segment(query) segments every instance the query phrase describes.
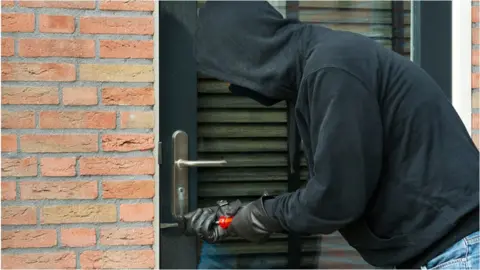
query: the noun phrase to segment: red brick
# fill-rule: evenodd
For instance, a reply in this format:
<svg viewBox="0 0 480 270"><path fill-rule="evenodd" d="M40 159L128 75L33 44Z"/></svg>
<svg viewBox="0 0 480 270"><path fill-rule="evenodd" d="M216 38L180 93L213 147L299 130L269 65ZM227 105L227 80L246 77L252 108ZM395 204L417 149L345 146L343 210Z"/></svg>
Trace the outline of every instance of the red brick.
<svg viewBox="0 0 480 270"><path fill-rule="evenodd" d="M1 173L3 177L12 176L16 177L29 176L37 176L37 159L34 157L28 157L26 158L2 158L1 167Z"/></svg>
<svg viewBox="0 0 480 270"><path fill-rule="evenodd" d="M480 50L478 49L472 49L472 65L474 65L479 66L480 64Z"/></svg>
<svg viewBox="0 0 480 270"><path fill-rule="evenodd" d="M22 152L35 153L41 153L86 152L98 152L98 135L94 134L60 134L56 135L44 134L33 134L31 135L24 135L20 136L20 148Z"/></svg>
<svg viewBox="0 0 480 270"><path fill-rule="evenodd" d="M32 13L2 13L1 16L2 22L1 24L2 32L33 32L35 27L35 15Z"/></svg>
<svg viewBox="0 0 480 270"><path fill-rule="evenodd" d="M20 183L20 198L23 200L38 200L61 199L94 199L98 197L97 182L95 181L27 181Z"/></svg>
<svg viewBox="0 0 480 270"><path fill-rule="evenodd" d="M102 100L103 104L108 105L154 105L154 92L153 88L149 87L137 88L126 88L112 87L102 88Z"/></svg>
<svg viewBox="0 0 480 270"><path fill-rule="evenodd" d="M16 198L16 183L14 182L8 182L2 181L1 184L1 199L2 201L7 200L15 200Z"/></svg>
<svg viewBox="0 0 480 270"><path fill-rule="evenodd" d="M473 6L471 10L472 23L473 22L478 22L476 23L480 22L480 7L478 6Z"/></svg>
<svg viewBox="0 0 480 270"><path fill-rule="evenodd" d="M472 28L472 43L475 44L480 44L480 28L476 27L478 28Z"/></svg>
<svg viewBox="0 0 480 270"><path fill-rule="evenodd" d="M480 73L473 73L471 74L472 76L472 88L480 88Z"/></svg>
<svg viewBox="0 0 480 270"><path fill-rule="evenodd" d="M105 82L154 82L155 79L153 65L149 64L79 64L79 78L84 81Z"/></svg>
<svg viewBox="0 0 480 270"><path fill-rule="evenodd" d="M15 248L33 248L52 247L57 244L56 230L52 229L40 229L36 230L3 230L2 233L2 242L1 240L2 249Z"/></svg>
<svg viewBox="0 0 480 270"><path fill-rule="evenodd" d="M478 113L472 113L472 129L480 129L480 114Z"/></svg>
<svg viewBox="0 0 480 270"><path fill-rule="evenodd" d="M103 196L104 199L142 199L153 198L155 194L155 184L153 180L105 180L102 182Z"/></svg>
<svg viewBox="0 0 480 270"><path fill-rule="evenodd" d="M74 252L48 253L43 252L41 253L15 254L2 254L2 269L76 269L76 256Z"/></svg>
<svg viewBox="0 0 480 270"><path fill-rule="evenodd" d="M120 207L120 220L126 222L132 222L153 221L154 217L154 205L151 203L142 203L138 204L121 204Z"/></svg>
<svg viewBox="0 0 480 270"><path fill-rule="evenodd" d="M33 87L29 86L13 87L8 87L2 87L2 104L30 104L34 105L51 104L59 104L58 90L57 87Z"/></svg>
<svg viewBox="0 0 480 270"><path fill-rule="evenodd" d="M12 0L1 0L1 7L14 7L14 1Z"/></svg>
<svg viewBox="0 0 480 270"><path fill-rule="evenodd" d="M75 170L76 162L76 157L68 158L70 157L64 158L49 157L47 158L41 158L40 162L41 168L41 174L44 176L75 176L76 174Z"/></svg>
<svg viewBox="0 0 480 270"><path fill-rule="evenodd" d="M61 229L61 245L67 247L85 247L94 246L96 243L96 233L94 228L70 228L68 229Z"/></svg>
<svg viewBox="0 0 480 270"><path fill-rule="evenodd" d="M133 112L121 112L120 120L121 122L120 124L122 129L152 129L154 126L154 116L153 111L137 111Z"/></svg>
<svg viewBox="0 0 480 270"><path fill-rule="evenodd" d="M58 63L38 63L2 62L2 81L7 81L75 81L76 79L75 67L74 64Z"/></svg>
<svg viewBox="0 0 480 270"><path fill-rule="evenodd" d="M100 40L100 58L140 58L153 59L153 41L149 40Z"/></svg>
<svg viewBox="0 0 480 270"><path fill-rule="evenodd" d="M97 87L68 87L63 89L63 105L94 105L98 104Z"/></svg>
<svg viewBox="0 0 480 270"><path fill-rule="evenodd" d="M91 58L95 57L95 40L68 39L19 39L19 56L26 57L68 57L87 58Z"/></svg>
<svg viewBox="0 0 480 270"><path fill-rule="evenodd" d="M135 269L140 268L144 269L146 268L153 269L155 266L155 253L151 250L142 250L108 251L90 250L92 251L85 251L80 254L80 264L83 269Z"/></svg>
<svg viewBox="0 0 480 270"><path fill-rule="evenodd" d="M41 111L40 114L40 128L49 129L112 129L116 127L116 112L88 111Z"/></svg>
<svg viewBox="0 0 480 270"><path fill-rule="evenodd" d="M2 134L1 141L1 152L16 152L17 150L17 140L16 135L7 134L9 135Z"/></svg>
<svg viewBox="0 0 480 270"><path fill-rule="evenodd" d="M74 205L68 205L46 206L43 207L41 213L41 224L84 223L109 223L116 222L117 214L116 206L113 204L76 204Z"/></svg>
<svg viewBox="0 0 480 270"><path fill-rule="evenodd" d="M41 14L39 18L39 28L40 32L47 33L73 33L75 30L75 24L73 16L58 15L51 15Z"/></svg>
<svg viewBox="0 0 480 270"><path fill-rule="evenodd" d="M141 151L150 150L154 148L154 134L103 134L102 137L102 149L107 152L114 151L122 152L135 151Z"/></svg>
<svg viewBox="0 0 480 270"><path fill-rule="evenodd" d="M32 111L9 111L3 110L1 111L2 123L2 128L7 129L28 129L35 128L35 113Z"/></svg>
<svg viewBox="0 0 480 270"><path fill-rule="evenodd" d="M101 229L100 234L100 245L118 246L139 245L154 245L154 231L152 227L126 228L121 228L115 227L113 228L107 228Z"/></svg>
<svg viewBox="0 0 480 270"><path fill-rule="evenodd" d="M153 17L80 17L80 32L83 34L128 34L149 35L153 35L154 31L153 21Z"/></svg>
<svg viewBox="0 0 480 270"><path fill-rule="evenodd" d="M153 175L155 171L154 158L152 157L111 158L107 157L82 157L79 162L80 166L80 175Z"/></svg>
<svg viewBox="0 0 480 270"><path fill-rule="evenodd" d="M36 211L35 207L15 206L2 206L2 217L1 215L2 223L1 221L2 226L7 225L32 225L36 224Z"/></svg>
<svg viewBox="0 0 480 270"><path fill-rule="evenodd" d="M153 11L154 9L154 0L102 0L100 4L100 9L103 10L115 10L136 11Z"/></svg>
<svg viewBox="0 0 480 270"><path fill-rule="evenodd" d="M14 39L10 37L6 37L1 39L1 50L2 48L1 56L13 56L14 54Z"/></svg>
<svg viewBox="0 0 480 270"><path fill-rule="evenodd" d="M74 1L70 0L66 1L39 0L35 0L31 1L27 0L20 0L20 3L19 3L21 7L40 8L54 8L77 9L95 9L95 1L93 0L88 0Z"/></svg>

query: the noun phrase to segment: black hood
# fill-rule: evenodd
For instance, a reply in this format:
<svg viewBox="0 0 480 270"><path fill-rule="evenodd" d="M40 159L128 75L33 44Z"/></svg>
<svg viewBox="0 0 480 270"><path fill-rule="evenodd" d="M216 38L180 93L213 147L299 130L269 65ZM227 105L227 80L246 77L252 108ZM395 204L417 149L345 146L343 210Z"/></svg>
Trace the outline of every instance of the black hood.
<svg viewBox="0 0 480 270"><path fill-rule="evenodd" d="M295 100L297 89L297 83L301 76L300 54L300 42L298 36L303 25L297 20L285 19L280 13L266 1L208 1L199 11L196 34L195 55L199 71L214 78L231 83L230 90L235 95L247 96L267 106L283 100Z"/></svg>

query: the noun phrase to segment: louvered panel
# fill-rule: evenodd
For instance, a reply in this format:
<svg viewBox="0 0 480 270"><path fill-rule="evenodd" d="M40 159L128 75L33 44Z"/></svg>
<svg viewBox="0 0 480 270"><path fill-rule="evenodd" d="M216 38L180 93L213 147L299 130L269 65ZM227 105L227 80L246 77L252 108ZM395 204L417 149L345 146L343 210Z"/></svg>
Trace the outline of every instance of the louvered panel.
<svg viewBox="0 0 480 270"><path fill-rule="evenodd" d="M228 162L226 166L215 168L198 168L198 203L200 207L213 205L219 199L233 200L238 199L247 202L256 199L266 191L274 196L287 192L287 124L286 103L282 102L271 107L265 107L248 98L234 96L228 90L228 84L203 77L198 78L198 133L197 144L198 158L208 160L224 159ZM240 239L230 240L220 244L206 247L202 252L203 256L208 256L227 261L234 260L236 268L285 268L287 262L288 244L286 236L274 237L264 244L254 244Z"/></svg>
<svg viewBox="0 0 480 270"><path fill-rule="evenodd" d="M299 1L298 7L296 7L299 19L304 22L321 25L331 29L355 32L366 36L372 38L384 46L388 48L392 47L392 5L392 1ZM404 25L402 37L403 43L403 55L409 56L410 52L410 21L411 23L410 1L404 1L404 6L403 21Z"/></svg>

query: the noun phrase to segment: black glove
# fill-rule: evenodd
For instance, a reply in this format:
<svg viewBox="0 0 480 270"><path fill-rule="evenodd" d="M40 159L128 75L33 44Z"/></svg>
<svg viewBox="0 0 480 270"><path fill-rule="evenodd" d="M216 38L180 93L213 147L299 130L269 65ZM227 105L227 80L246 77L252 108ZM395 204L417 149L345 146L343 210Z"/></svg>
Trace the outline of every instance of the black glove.
<svg viewBox="0 0 480 270"><path fill-rule="evenodd" d="M185 225L185 234L191 236L196 235L207 242L214 243L221 241L228 237L236 235L233 231L223 229L216 223L221 216L234 216L241 207L241 203L239 200L229 203L223 200L217 202L217 206L205 208L200 208L183 216L183 222Z"/></svg>
<svg viewBox="0 0 480 270"><path fill-rule="evenodd" d="M281 233L285 231L279 222L274 218L267 215L264 206L264 200L272 198L271 196L262 196L261 198L244 206L237 212L230 225L228 231L237 235L249 241L258 243L266 241L272 233Z"/></svg>

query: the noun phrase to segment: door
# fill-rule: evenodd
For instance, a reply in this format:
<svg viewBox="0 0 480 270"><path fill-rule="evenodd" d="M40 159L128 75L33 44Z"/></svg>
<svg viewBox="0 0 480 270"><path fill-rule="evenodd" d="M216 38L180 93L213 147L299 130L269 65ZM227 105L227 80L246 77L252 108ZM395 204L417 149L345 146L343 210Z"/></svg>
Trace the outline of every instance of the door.
<svg viewBox="0 0 480 270"><path fill-rule="evenodd" d="M357 268L371 268L345 241L338 233L326 236L273 235L267 243L260 245L249 243L240 239L230 239L221 244L207 245L195 238L181 235L175 227L173 213L180 211L192 211L198 207L211 206L219 199L250 201L256 199L265 191L273 195L296 190L308 180L308 172L301 148L294 117L289 105L283 102L271 107L263 107L248 99L230 95L226 83L197 74L193 57L193 45L192 35L195 27L197 8L203 4L190 1L160 1L160 107L161 175L160 180L161 226L160 268L190 269L205 266L212 261L228 263L222 268ZM331 28L358 32L373 38L388 47L408 56L409 16L409 3L400 5L384 1L301 1L284 3L285 15L310 23L321 24ZM185 164L178 181L178 159L198 162Z"/></svg>

